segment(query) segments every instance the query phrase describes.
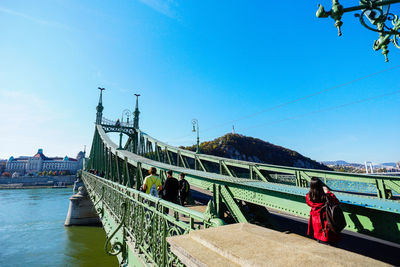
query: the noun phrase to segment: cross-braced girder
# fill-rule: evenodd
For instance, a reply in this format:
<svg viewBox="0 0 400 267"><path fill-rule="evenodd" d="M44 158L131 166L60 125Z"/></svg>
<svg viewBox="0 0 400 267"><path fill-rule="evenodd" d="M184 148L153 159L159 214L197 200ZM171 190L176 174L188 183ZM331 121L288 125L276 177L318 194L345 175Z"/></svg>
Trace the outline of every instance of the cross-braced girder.
<svg viewBox="0 0 400 267"><path fill-rule="evenodd" d="M153 144L149 144L149 135L140 134L137 150L137 154L126 150L119 150L117 145L112 142L101 126L97 124L93 142L91 155L89 161L88 168L95 168L98 172L105 173L105 178L122 185L139 189L143 181L144 172L154 166L161 174L168 170L173 170L173 176L178 178L180 173L184 172L191 185L213 192L219 198L213 199L216 210L220 209L219 204L224 204L238 221L247 219L245 214L237 204L242 201L262 206L305 218L309 216L309 208L305 202L305 195L308 190L303 187L267 182L254 179L254 177L263 175L268 182L268 177L260 171L266 166L256 164L252 165L253 179L230 176L225 167L232 166L230 161L225 162L225 166L220 164L221 174L199 170L187 168L187 165L194 164L194 160L200 160L204 165L204 161L199 154L191 163L189 157L184 164L183 156L185 152L181 151L174 154L169 148L162 147L158 141L155 149ZM348 223L346 229L357 232L361 232L395 242L400 243L400 205L397 201L344 193L335 193L342 203L346 219ZM295 169L294 174L302 179L313 176L314 170ZM214 192L216 188L220 188L219 192ZM280 171L285 168L278 166ZM293 167L286 169L292 171Z"/></svg>

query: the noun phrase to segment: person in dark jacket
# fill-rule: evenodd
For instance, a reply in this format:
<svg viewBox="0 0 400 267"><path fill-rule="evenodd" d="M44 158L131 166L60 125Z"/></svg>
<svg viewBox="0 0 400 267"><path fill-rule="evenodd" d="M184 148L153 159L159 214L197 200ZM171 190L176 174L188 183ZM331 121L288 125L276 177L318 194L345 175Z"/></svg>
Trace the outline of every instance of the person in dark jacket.
<svg viewBox="0 0 400 267"><path fill-rule="evenodd" d="M181 173L180 176L179 184L179 188L180 202L183 207L184 205L184 203L188 195L190 190L190 186L186 179L185 178L185 173Z"/></svg>
<svg viewBox="0 0 400 267"><path fill-rule="evenodd" d="M329 191L328 187L323 184L322 181L317 178L311 178L310 185L310 190L306 197L307 205L311 207L310 216L308 226L308 230L307 234L314 237L316 239L321 243L335 245L340 238L340 234L337 234L329 229L327 226L326 212L324 211L322 215L324 227L326 230L324 231L322 227L320 213L321 209L325 204L327 200L333 204L339 204L339 200L335 196L334 194Z"/></svg>
<svg viewBox="0 0 400 267"><path fill-rule="evenodd" d="M172 176L172 172L170 169L167 173L167 177L164 183L163 188L162 198L165 200L175 203L177 203L178 196L179 184L178 180Z"/></svg>

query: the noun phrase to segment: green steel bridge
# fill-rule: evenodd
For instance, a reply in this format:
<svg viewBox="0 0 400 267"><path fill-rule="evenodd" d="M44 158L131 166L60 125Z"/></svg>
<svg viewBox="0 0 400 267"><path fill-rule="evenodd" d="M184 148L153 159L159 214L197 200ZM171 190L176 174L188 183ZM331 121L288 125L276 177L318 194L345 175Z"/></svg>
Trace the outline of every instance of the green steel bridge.
<svg viewBox="0 0 400 267"><path fill-rule="evenodd" d="M197 153L171 146L152 137L139 129L139 111L137 98L133 123L103 119L102 90L99 101L92 145L86 168L82 173L82 179L107 234L105 249L108 254L117 256L121 265L137 265L178 266L183 265L170 250L166 238L170 236L185 234L200 229L219 226L233 222L246 222L253 223L258 220L257 211L264 209L300 218L308 218L310 209L306 204L305 198L310 177L318 177L330 186L340 201L347 221L346 230L367 235L400 244L400 177L392 176L381 176L354 174L280 166L236 160ZM166 172L172 169L174 177L178 178L180 173L184 172L191 186L209 195L210 200L203 210L185 207L150 196L140 191L145 176L151 167L155 167L162 180L166 180ZM106 133L120 133L120 145L115 144ZM122 135L128 136L127 142L122 146ZM89 173L90 169L96 170L102 176Z"/></svg>

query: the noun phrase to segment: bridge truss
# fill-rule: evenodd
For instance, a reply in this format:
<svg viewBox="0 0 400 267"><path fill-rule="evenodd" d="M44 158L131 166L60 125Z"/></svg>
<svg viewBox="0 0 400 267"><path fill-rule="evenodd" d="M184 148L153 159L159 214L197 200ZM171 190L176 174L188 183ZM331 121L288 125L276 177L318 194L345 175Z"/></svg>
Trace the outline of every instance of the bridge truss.
<svg viewBox="0 0 400 267"><path fill-rule="evenodd" d="M144 261L154 261L150 253L162 252L164 262L152 262L157 265L162 265L166 262L177 262L177 259L170 255L165 240L150 241L149 237L144 238L150 228L163 236L164 240L168 235L181 234L196 229L193 224L196 219L198 227L208 227L222 224L228 213L235 222L252 222L253 218L249 211L249 205L254 205L308 219L309 209L305 201L305 194L309 191L306 187L310 177L318 177L324 180L343 181L375 185L377 189L377 196L353 194L346 192L335 192L341 203L347 222L346 229L384 239L393 242L400 243L400 204L398 200L386 199L399 193L399 178L351 174L277 166L247 162L194 153L165 144L136 129L130 127L126 132L129 137L124 149L120 149L109 137L106 132L121 132L120 126L96 124L95 131L87 169L95 169L99 173L103 173L104 177L95 176L87 172L83 172L83 180L102 220L108 236L108 242L114 244L106 246L109 253L118 255L122 261L127 261L129 256L128 250L136 250ZM140 192L144 177L151 167L155 167L163 180L166 179L166 171L173 170L173 176L178 178L183 171L191 185L209 191L213 196L205 214L152 197ZM164 213L166 208L173 210L175 215L171 216ZM187 216L188 222L181 222L179 214ZM248 170L247 177L241 175L240 169ZM154 242L163 246L145 245ZM280 179L284 174L287 179ZM287 176L295 178L290 181Z"/></svg>

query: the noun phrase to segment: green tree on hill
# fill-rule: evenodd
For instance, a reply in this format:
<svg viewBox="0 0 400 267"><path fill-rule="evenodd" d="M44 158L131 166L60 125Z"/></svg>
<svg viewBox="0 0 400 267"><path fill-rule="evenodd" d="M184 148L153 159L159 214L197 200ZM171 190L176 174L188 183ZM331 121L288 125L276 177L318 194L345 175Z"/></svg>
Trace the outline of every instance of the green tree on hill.
<svg viewBox="0 0 400 267"><path fill-rule="evenodd" d="M200 144L200 149L201 153L240 160L264 163L276 165L296 167L316 169L331 170L330 168L298 153L298 152L279 146L270 143L257 138L249 137L238 134L229 133L212 141L205 141ZM182 147L182 148L193 151L197 150L195 145L188 147Z"/></svg>

